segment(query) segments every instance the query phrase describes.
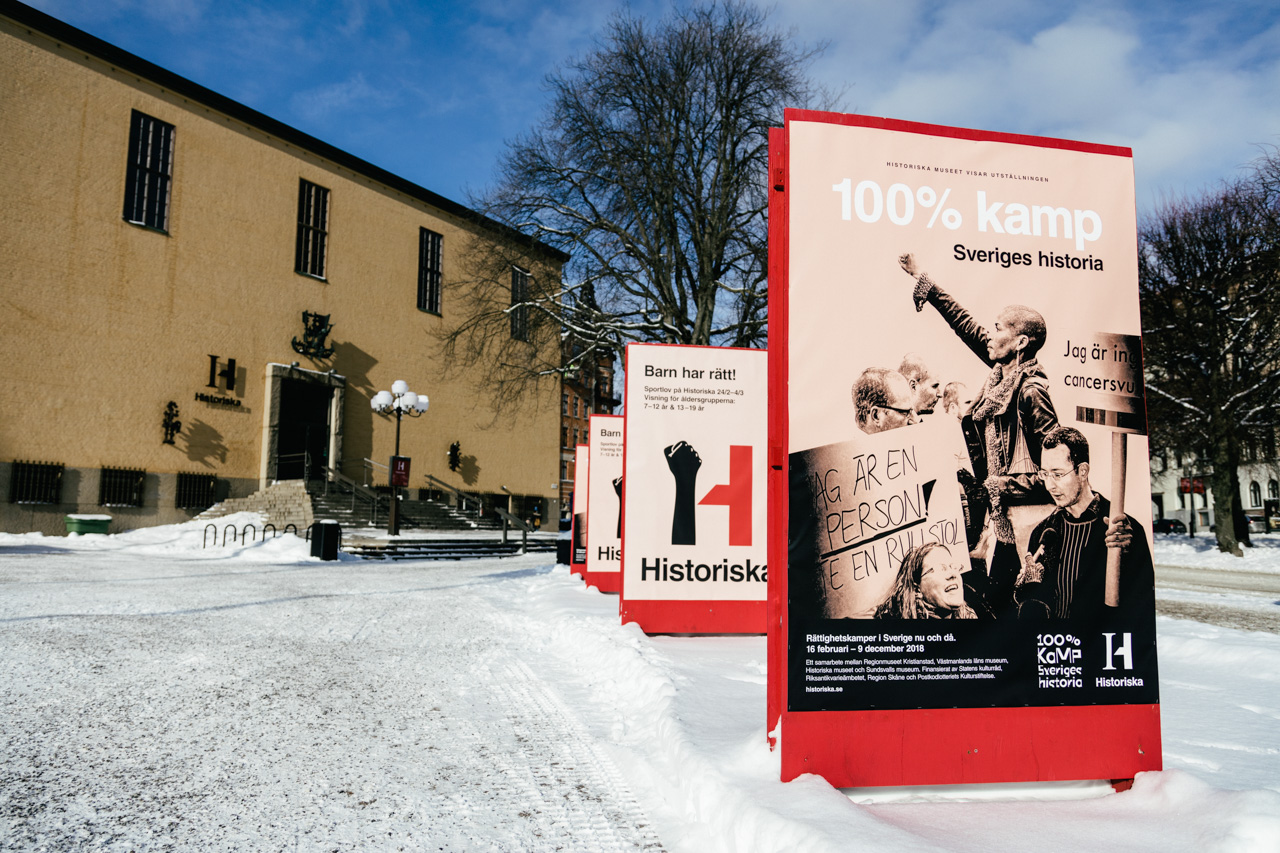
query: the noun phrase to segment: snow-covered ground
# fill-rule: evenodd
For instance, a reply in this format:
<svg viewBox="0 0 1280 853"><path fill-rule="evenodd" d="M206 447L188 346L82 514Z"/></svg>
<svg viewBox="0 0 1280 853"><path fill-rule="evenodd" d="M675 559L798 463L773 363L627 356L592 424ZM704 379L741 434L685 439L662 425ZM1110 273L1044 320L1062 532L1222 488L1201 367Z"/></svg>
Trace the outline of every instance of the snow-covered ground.
<svg viewBox="0 0 1280 853"><path fill-rule="evenodd" d="M843 792L812 776L780 784L778 758L765 746L765 639L758 637L651 637L617 622L616 598L591 591L543 555L465 562L318 562L295 537L201 550L199 523L106 536L0 536L0 848L27 850L352 850L993 851L1280 851L1280 636L1159 617L1164 772L1143 774L1125 794L1094 783ZM1156 561L1165 564L1170 544L1157 536Z"/></svg>

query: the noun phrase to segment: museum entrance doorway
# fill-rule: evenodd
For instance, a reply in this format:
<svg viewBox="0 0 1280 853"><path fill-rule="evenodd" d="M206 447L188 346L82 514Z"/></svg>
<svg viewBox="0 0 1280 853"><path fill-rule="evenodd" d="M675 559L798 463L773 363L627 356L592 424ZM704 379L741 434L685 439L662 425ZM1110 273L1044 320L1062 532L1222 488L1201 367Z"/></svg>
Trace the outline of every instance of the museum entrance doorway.
<svg viewBox="0 0 1280 853"><path fill-rule="evenodd" d="M286 379L282 382L279 420L276 445L277 471L276 478L280 480L299 479L319 479L329 464L330 413L334 389L325 385L296 379Z"/></svg>
<svg viewBox="0 0 1280 853"><path fill-rule="evenodd" d="M266 380L266 399L268 413L264 427L261 478L264 487L274 480L323 479L326 468L341 468L342 416L345 387L345 378L334 373L313 371L290 365L268 364Z"/></svg>

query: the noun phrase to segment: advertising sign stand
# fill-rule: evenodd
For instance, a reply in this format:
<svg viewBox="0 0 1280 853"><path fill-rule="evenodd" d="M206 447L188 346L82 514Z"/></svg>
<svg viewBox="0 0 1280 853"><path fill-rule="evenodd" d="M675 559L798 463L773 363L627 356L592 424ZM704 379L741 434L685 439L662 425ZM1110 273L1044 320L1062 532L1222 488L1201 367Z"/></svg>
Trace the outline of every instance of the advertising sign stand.
<svg viewBox="0 0 1280 853"><path fill-rule="evenodd" d="M625 495L620 613L623 623L635 622L647 633L764 633L768 574L765 446L767 435L767 354L761 350L733 348L632 343L626 349L626 442L624 454Z"/></svg>
<svg viewBox="0 0 1280 853"><path fill-rule="evenodd" d="M781 751L782 779L815 772L840 787L1102 779L1117 783L1161 766L1147 442L1142 382L1132 157L1127 148L788 109L784 127L770 133L770 535L768 732Z"/></svg>
<svg viewBox="0 0 1280 853"><path fill-rule="evenodd" d="M592 414L589 420L587 511L587 557L584 578L588 585L607 593L619 593L621 586L621 542L624 482L623 478L624 416Z"/></svg>

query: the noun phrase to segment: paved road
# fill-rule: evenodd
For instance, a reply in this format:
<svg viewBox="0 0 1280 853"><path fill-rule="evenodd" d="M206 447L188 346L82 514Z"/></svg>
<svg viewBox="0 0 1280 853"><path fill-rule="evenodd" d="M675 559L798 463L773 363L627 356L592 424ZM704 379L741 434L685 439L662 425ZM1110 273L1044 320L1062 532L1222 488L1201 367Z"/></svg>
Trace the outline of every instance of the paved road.
<svg viewBox="0 0 1280 853"><path fill-rule="evenodd" d="M1214 569L1201 569L1156 565L1157 611L1162 615L1195 620L1237 629L1280 633L1280 574Z"/></svg>
<svg viewBox="0 0 1280 853"><path fill-rule="evenodd" d="M563 695L556 687L567 679L540 676L573 664L536 655L520 622L507 611L504 578L544 572L545 556L448 564L206 564L120 555L68 555L5 549L0 561L0 850L208 850L657 851L662 845L592 724L610 714L587 695Z"/></svg>

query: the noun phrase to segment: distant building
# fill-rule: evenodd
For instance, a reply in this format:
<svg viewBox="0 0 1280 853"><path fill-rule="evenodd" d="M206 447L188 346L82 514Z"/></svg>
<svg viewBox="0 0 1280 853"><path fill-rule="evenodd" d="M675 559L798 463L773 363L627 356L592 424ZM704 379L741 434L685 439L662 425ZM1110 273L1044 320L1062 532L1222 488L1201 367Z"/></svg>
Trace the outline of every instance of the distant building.
<svg viewBox="0 0 1280 853"><path fill-rule="evenodd" d="M1153 517L1179 520L1196 531L1207 531L1216 524L1211 483L1212 467L1191 457L1153 449L1151 463ZM1280 527L1280 457L1274 451L1268 455L1262 448L1248 447L1245 451L1246 461L1239 466L1237 476L1240 486L1240 504L1249 520L1252 532L1272 531Z"/></svg>
<svg viewBox="0 0 1280 853"><path fill-rule="evenodd" d="M435 356L437 343L458 321L462 254L473 239L510 240L511 231L458 204L28 7L7 1L0 6L0 344L0 530L59 532L67 512L110 512L115 530L184 520L220 497L246 495L275 480L297 478L331 467L358 481L385 482L396 426L393 418L371 412L370 397L400 378L432 401L426 416L403 424L401 453L412 458L410 487L431 488L427 475L525 515L558 513L555 394L500 420L480 392L486 364L446 371ZM528 288L529 277L559 276L567 255L526 239L524 255L510 270L511 289ZM449 446L461 445L462 464L449 467Z"/></svg>

